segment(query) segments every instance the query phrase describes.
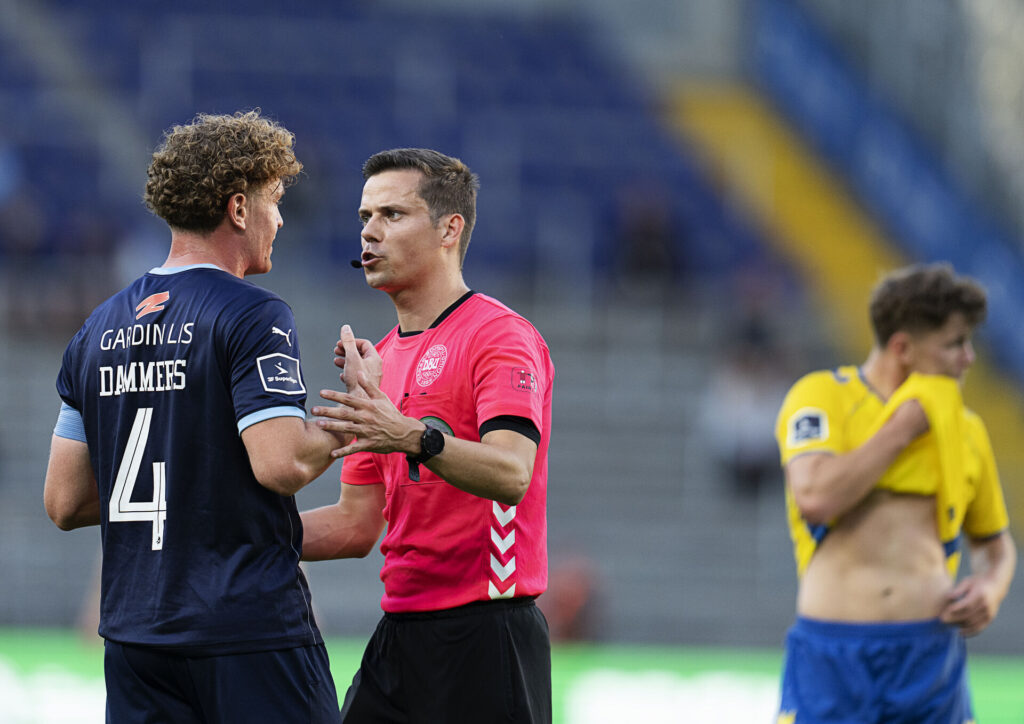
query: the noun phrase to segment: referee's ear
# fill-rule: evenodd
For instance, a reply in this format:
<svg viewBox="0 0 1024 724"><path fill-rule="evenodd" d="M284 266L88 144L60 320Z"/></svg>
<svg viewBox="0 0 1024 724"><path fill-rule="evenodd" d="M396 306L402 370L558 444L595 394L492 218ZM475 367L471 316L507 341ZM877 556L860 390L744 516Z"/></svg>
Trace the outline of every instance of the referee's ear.
<svg viewBox="0 0 1024 724"><path fill-rule="evenodd" d="M443 248L447 249L454 248L458 248L465 225L465 219L461 214L453 213L439 218L438 228L441 232L441 243Z"/></svg>

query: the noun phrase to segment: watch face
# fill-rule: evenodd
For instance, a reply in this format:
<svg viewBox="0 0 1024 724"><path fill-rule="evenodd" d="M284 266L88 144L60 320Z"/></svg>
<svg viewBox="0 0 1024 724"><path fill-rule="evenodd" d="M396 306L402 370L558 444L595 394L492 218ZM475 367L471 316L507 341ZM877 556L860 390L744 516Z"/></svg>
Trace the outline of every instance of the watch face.
<svg viewBox="0 0 1024 724"><path fill-rule="evenodd" d="M445 441L443 434L439 429L429 427L422 436L421 443L424 452L431 456L439 454L443 450Z"/></svg>

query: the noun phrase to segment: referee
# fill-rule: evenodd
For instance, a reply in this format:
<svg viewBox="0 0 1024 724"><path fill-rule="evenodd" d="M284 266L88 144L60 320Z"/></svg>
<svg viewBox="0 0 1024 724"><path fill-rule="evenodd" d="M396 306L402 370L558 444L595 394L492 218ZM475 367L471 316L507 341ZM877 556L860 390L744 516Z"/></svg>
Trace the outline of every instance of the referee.
<svg viewBox="0 0 1024 724"><path fill-rule="evenodd" d="M326 429L357 438L334 453L345 457L339 503L303 513L305 560L366 556L386 526L383 544L384 616L372 637L341 709L344 722L551 722L550 646L547 623L533 601L547 586L546 519L547 452L550 433L553 368L546 342L528 321L494 299L472 290L463 281L462 265L475 217L477 178L461 161L427 149L398 149L374 154L362 168L365 181L359 213L363 223L361 265L368 285L387 293L395 306L399 324L374 347L344 328L336 352L349 393L323 392L340 406L314 409Z"/></svg>

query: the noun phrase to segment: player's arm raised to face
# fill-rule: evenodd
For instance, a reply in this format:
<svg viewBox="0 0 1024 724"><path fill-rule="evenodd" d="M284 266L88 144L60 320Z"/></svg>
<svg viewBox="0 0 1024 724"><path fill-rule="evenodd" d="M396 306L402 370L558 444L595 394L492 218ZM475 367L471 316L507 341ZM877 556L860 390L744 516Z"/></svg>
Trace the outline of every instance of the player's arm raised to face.
<svg viewBox="0 0 1024 724"><path fill-rule="evenodd" d="M264 487L283 496L293 495L324 472L333 461L331 451L350 438L333 434L318 427L315 422L292 416L269 418L245 428L241 434L256 479Z"/></svg>
<svg viewBox="0 0 1024 724"><path fill-rule="evenodd" d="M342 483L339 501L335 504L302 512L303 534L302 560L312 561L345 558L362 558L370 553L385 527L383 512L385 504L385 488L383 484L353 485Z"/></svg>
<svg viewBox="0 0 1024 724"><path fill-rule="evenodd" d="M99 495L96 481L91 467L87 443L54 435L51 441L51 448L44 486L44 508L51 519L61 530L70 530L84 526L99 525L101 516Z"/></svg>
<svg viewBox="0 0 1024 724"><path fill-rule="evenodd" d="M786 480L802 516L811 524L825 524L848 511L865 498L885 471L908 444L928 429L927 419L917 400L910 400L899 407L879 431L861 446L845 454L810 453L793 458L786 466Z"/></svg>

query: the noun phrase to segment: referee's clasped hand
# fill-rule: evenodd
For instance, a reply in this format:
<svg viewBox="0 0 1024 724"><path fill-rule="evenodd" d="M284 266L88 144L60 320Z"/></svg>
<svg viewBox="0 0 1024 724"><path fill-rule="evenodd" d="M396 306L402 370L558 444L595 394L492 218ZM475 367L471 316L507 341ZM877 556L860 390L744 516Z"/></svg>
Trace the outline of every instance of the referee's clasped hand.
<svg viewBox="0 0 1024 724"><path fill-rule="evenodd" d="M357 452L367 451L381 453L400 452L414 454L419 453L419 439L424 426L417 419L404 416L365 371L360 370L354 381L357 389L346 393L326 389L319 391L322 398L339 403L335 406L317 406L312 409L312 413L320 418L315 423L320 427L331 432L354 435L355 439L349 444L332 451L332 457L338 458Z"/></svg>

